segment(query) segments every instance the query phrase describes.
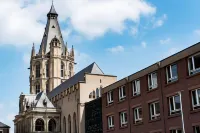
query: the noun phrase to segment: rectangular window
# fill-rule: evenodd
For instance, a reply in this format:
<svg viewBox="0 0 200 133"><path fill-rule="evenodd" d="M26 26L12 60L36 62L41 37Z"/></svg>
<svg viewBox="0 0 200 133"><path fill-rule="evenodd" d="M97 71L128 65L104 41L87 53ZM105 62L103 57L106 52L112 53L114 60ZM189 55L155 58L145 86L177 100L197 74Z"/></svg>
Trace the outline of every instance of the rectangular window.
<svg viewBox="0 0 200 133"><path fill-rule="evenodd" d="M171 65L167 67L166 68L167 84L168 83L173 82L179 79L178 78L177 65L175 64L172 65Z"/></svg>
<svg viewBox="0 0 200 133"><path fill-rule="evenodd" d="M112 104L113 102L113 91L109 91L108 93L107 91L107 102L108 104Z"/></svg>
<svg viewBox="0 0 200 133"><path fill-rule="evenodd" d="M135 96L140 94L140 80L136 80L132 82L133 92L133 96Z"/></svg>
<svg viewBox="0 0 200 133"><path fill-rule="evenodd" d="M134 117L134 121L135 123L139 123L142 122L142 108L140 107L136 107L138 108L133 109Z"/></svg>
<svg viewBox="0 0 200 133"><path fill-rule="evenodd" d="M121 127L127 126L127 122L128 124L127 119L127 113L125 112L120 112L120 123Z"/></svg>
<svg viewBox="0 0 200 133"><path fill-rule="evenodd" d="M49 77L49 66L50 65L46 64L46 77Z"/></svg>
<svg viewBox="0 0 200 133"><path fill-rule="evenodd" d="M180 105L180 96L178 95L174 95L176 96L169 97L169 101L170 115L174 114L179 113L181 112Z"/></svg>
<svg viewBox="0 0 200 133"><path fill-rule="evenodd" d="M171 132L169 133L182 133L182 130L180 129L173 129L169 131Z"/></svg>
<svg viewBox="0 0 200 133"><path fill-rule="evenodd" d="M192 100L193 109L197 109L200 108L200 89L197 89L192 91L191 90Z"/></svg>
<svg viewBox="0 0 200 133"><path fill-rule="evenodd" d="M149 90L156 88L157 88L157 73L152 73L148 75L148 82Z"/></svg>
<svg viewBox="0 0 200 133"><path fill-rule="evenodd" d="M196 54L198 55L195 55L189 58L188 63L189 71L189 75L195 74L200 72L200 54Z"/></svg>
<svg viewBox="0 0 200 133"><path fill-rule="evenodd" d="M126 96L125 87L126 86L121 86L119 89L119 100L124 100Z"/></svg>
<svg viewBox="0 0 200 133"><path fill-rule="evenodd" d="M107 117L108 121L108 129L110 129L114 128L114 116L109 116Z"/></svg>
<svg viewBox="0 0 200 133"><path fill-rule="evenodd" d="M193 126L193 133L200 133L200 126L198 124L197 126Z"/></svg>
<svg viewBox="0 0 200 133"><path fill-rule="evenodd" d="M150 103L149 110L150 108L150 119L152 120L160 118L160 107L159 102L152 102L154 103Z"/></svg>

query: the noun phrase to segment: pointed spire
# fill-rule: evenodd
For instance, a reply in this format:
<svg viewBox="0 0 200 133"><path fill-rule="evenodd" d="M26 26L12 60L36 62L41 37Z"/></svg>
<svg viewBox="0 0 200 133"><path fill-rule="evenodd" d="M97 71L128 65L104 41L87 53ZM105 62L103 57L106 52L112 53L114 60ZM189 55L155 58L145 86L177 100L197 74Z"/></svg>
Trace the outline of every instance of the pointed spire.
<svg viewBox="0 0 200 133"><path fill-rule="evenodd" d="M72 44L71 56L74 57L74 49Z"/></svg>
<svg viewBox="0 0 200 133"><path fill-rule="evenodd" d="M35 47L33 42L32 50L31 57L35 56Z"/></svg>
<svg viewBox="0 0 200 133"><path fill-rule="evenodd" d="M65 50L65 55L68 55L68 50L67 43L66 41Z"/></svg>
<svg viewBox="0 0 200 133"><path fill-rule="evenodd" d="M51 8L47 16L52 15L58 15L55 9L54 5L53 0L52 1L52 3Z"/></svg>

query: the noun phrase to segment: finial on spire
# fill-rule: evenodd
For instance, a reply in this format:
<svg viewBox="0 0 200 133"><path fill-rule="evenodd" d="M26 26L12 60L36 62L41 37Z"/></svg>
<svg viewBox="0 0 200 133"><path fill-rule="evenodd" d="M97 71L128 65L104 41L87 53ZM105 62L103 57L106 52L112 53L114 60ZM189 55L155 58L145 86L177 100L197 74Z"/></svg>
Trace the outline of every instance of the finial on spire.
<svg viewBox="0 0 200 133"><path fill-rule="evenodd" d="M74 57L74 48L72 44L71 56Z"/></svg>
<svg viewBox="0 0 200 133"><path fill-rule="evenodd" d="M31 57L35 56L35 45L33 41L32 51L31 56Z"/></svg>
<svg viewBox="0 0 200 133"><path fill-rule="evenodd" d="M54 0L52 0L52 6L54 4Z"/></svg>

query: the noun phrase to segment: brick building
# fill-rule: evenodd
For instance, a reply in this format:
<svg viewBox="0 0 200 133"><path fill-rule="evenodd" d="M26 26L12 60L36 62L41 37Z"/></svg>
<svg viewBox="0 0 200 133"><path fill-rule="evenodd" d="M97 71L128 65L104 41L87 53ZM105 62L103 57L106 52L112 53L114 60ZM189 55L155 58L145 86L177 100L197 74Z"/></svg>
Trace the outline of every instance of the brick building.
<svg viewBox="0 0 200 133"><path fill-rule="evenodd" d="M10 127L7 125L1 122L0 123L0 133L9 133Z"/></svg>
<svg viewBox="0 0 200 133"><path fill-rule="evenodd" d="M150 66L123 79L104 88L102 92L102 114L104 123L103 124L103 133L173 133L183 133L185 129L185 133L200 133L200 42L165 59Z"/></svg>

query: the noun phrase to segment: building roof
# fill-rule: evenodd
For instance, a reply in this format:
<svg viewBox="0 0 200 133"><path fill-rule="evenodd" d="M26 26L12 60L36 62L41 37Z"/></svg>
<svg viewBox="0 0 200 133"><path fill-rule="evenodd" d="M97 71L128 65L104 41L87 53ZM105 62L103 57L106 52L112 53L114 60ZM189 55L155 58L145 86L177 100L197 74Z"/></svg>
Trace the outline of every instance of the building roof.
<svg viewBox="0 0 200 133"><path fill-rule="evenodd" d="M71 86L76 84L81 81L84 81L84 78L86 73L93 74L104 75L103 71L102 71L98 66L95 62L91 64L85 68L80 71L72 77L68 79L57 87L51 91L48 95L49 98L51 98L62 92L67 88L71 87Z"/></svg>
<svg viewBox="0 0 200 133"><path fill-rule="evenodd" d="M54 7L53 2L50 10L48 14L57 14L57 13Z"/></svg>
<svg viewBox="0 0 200 133"><path fill-rule="evenodd" d="M150 66L143 69L124 78L104 88L103 87L102 93L105 93L116 88L125 84L128 82L134 81L135 80L150 73L155 71L159 69L160 68L166 67L166 66L178 61L182 59L190 56L200 51L200 42L197 43L183 50L168 57L162 60L155 63Z"/></svg>
<svg viewBox="0 0 200 133"><path fill-rule="evenodd" d="M50 53L50 44L53 38L56 37L59 41L61 44L61 48L62 52L65 52L66 45L65 47L64 42L60 27L57 17L53 18L51 18L51 17L47 19L47 23L45 29L42 40L39 51L39 54L42 54L43 49L45 54L47 54L49 51ZM48 18L50 14L54 14L54 15L58 16L58 15L53 4L52 4L51 8L48 14L47 13Z"/></svg>
<svg viewBox="0 0 200 133"><path fill-rule="evenodd" d="M9 126L1 122L0 123L0 128L11 128Z"/></svg>

